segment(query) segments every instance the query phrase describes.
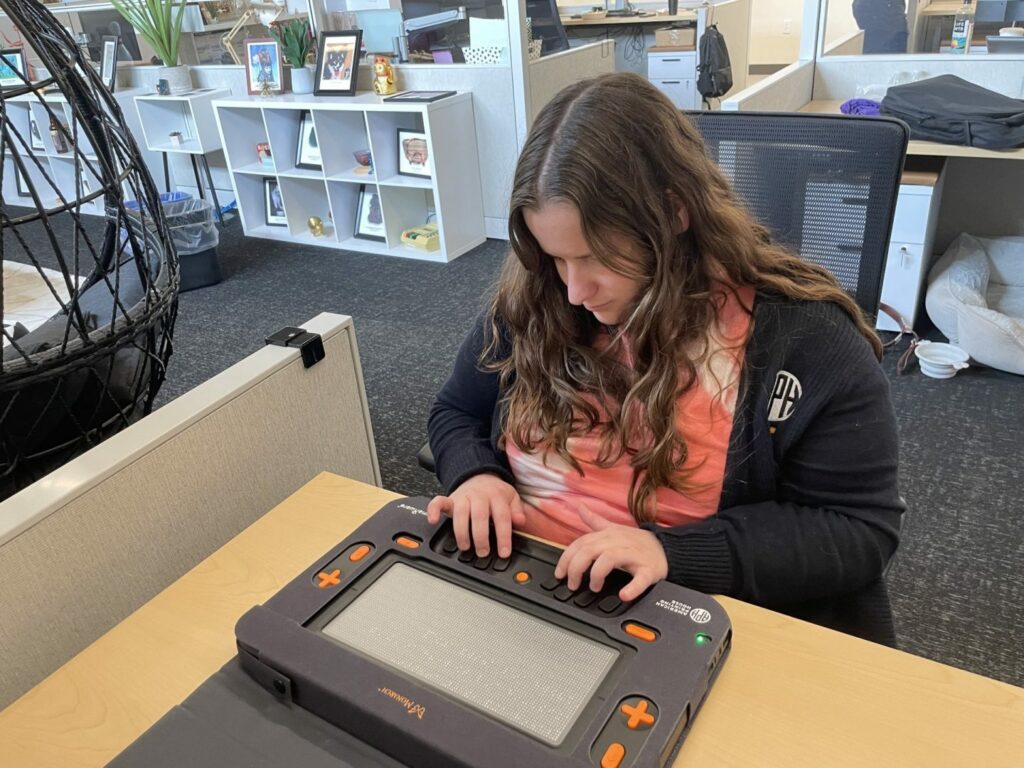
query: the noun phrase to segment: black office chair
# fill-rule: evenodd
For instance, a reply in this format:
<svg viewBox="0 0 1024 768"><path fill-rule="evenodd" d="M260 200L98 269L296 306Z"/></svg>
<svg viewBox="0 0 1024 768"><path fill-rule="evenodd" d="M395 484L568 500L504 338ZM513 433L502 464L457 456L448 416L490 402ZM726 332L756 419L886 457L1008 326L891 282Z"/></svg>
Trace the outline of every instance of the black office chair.
<svg viewBox="0 0 1024 768"><path fill-rule="evenodd" d="M755 217L769 228L774 238L794 249L804 258L827 268L873 322L877 314L890 236L909 133L906 123L892 118L872 118L815 114L699 111L686 113L700 130L709 151Z"/></svg>
<svg viewBox="0 0 1024 768"><path fill-rule="evenodd" d="M878 308L898 190L909 136L908 126L897 119L818 114L717 111L686 112L702 134L709 151L755 217L768 227L775 239L799 252L803 257L828 269L874 323ZM421 467L434 472L433 457L427 444L416 456Z"/></svg>
<svg viewBox="0 0 1024 768"><path fill-rule="evenodd" d="M530 18L534 40L542 40L541 56L570 49L568 38L557 7L556 0L526 0L526 16Z"/></svg>

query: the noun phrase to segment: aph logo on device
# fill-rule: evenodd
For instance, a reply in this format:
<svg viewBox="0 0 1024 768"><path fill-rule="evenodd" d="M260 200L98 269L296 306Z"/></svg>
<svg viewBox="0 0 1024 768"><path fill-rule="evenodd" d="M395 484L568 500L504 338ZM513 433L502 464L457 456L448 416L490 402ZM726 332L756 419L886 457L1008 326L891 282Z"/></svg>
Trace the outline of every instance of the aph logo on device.
<svg viewBox="0 0 1024 768"><path fill-rule="evenodd" d="M802 394L802 387L798 379L793 374L781 369L776 376L771 396L769 400L768 417L768 422L778 422L787 420L793 414L796 405Z"/></svg>

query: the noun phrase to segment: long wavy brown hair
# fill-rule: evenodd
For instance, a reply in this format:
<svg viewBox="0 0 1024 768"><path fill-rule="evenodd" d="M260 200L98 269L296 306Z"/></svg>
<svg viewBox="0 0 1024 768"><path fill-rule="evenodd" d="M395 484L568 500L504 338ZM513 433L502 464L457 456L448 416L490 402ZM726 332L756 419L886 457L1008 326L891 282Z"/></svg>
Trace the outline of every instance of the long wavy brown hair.
<svg viewBox="0 0 1024 768"><path fill-rule="evenodd" d="M567 87L543 108L531 130L517 164L510 204L510 248L489 310L490 324L481 364L500 375L503 390L504 436L522 450L552 449L579 471L584 471L565 448L568 437L596 430L602 441L597 464L607 466L627 454L634 473L627 504L637 522L654 519L654 491L663 486L688 494L698 489L681 469L687 457L687 443L676 429L675 408L680 395L694 385L709 352L708 338L720 306L721 286L751 286L759 292L800 300L831 301L843 308L880 357L882 345L855 303L826 270L771 242L768 231L751 217L707 152L696 128L663 94L638 75L622 73L598 77ZM525 222L524 211L537 211L548 202L569 203L579 212L582 230L594 257L608 268L640 281L639 297L630 314L611 333L610 345L594 348L602 325L583 307L570 305L552 259L544 253ZM632 366L619 363L627 339ZM688 213L689 227L681 232L679 208ZM500 339L511 338L510 352Z"/></svg>

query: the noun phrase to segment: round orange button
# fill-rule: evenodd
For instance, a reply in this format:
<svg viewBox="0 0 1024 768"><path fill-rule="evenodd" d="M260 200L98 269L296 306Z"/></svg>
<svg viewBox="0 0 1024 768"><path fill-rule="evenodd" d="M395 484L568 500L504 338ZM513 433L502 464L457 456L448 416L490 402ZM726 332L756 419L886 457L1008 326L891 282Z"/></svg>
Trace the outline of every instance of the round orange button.
<svg viewBox="0 0 1024 768"><path fill-rule="evenodd" d="M519 571L515 573L514 578L517 583L524 584L530 581L531 577L529 573L525 571Z"/></svg>

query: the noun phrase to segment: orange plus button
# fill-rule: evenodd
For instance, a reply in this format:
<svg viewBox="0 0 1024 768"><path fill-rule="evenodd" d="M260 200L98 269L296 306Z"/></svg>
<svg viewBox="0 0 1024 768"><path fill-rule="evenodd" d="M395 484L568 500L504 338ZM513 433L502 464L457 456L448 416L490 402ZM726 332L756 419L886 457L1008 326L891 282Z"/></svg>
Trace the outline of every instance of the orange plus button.
<svg viewBox="0 0 1024 768"><path fill-rule="evenodd" d="M625 748L621 743L613 742L607 748L601 760L600 768L619 768L625 755Z"/></svg>
<svg viewBox="0 0 1024 768"><path fill-rule="evenodd" d="M628 717L627 727L632 730L649 727L655 723L655 716L647 711L648 705L648 701L642 699L635 705L623 704L619 710Z"/></svg>
<svg viewBox="0 0 1024 768"><path fill-rule="evenodd" d="M371 547L365 544L356 548L349 556L349 560L353 562L357 562L363 559L371 551Z"/></svg>
<svg viewBox="0 0 1024 768"><path fill-rule="evenodd" d="M520 584L524 584L530 581L531 577L529 573L525 571L517 571L514 576L515 581Z"/></svg>
<svg viewBox="0 0 1024 768"><path fill-rule="evenodd" d="M317 576L320 580L318 587L323 588L340 584L340 577L341 573L339 569L336 569L330 573L320 572Z"/></svg>

